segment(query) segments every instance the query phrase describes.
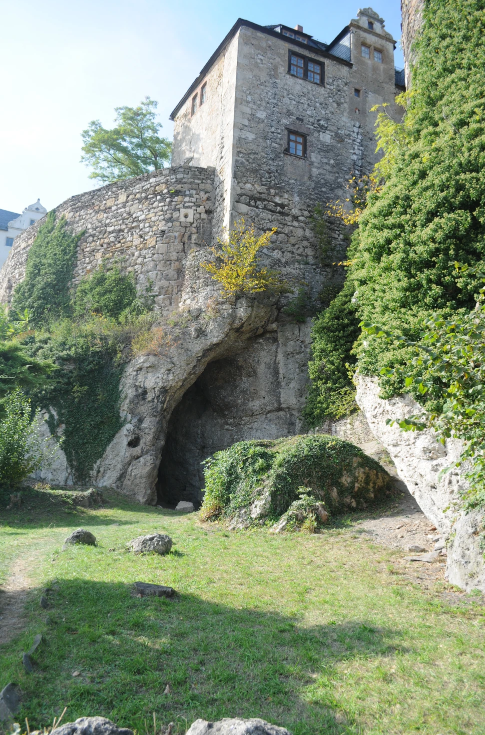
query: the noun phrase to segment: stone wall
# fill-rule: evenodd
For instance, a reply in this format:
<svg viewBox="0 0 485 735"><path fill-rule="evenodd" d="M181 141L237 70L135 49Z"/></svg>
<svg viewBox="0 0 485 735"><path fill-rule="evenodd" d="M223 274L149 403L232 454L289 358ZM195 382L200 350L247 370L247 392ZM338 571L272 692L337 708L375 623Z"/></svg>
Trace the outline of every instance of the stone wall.
<svg viewBox="0 0 485 735"><path fill-rule="evenodd" d="M419 32L422 22L422 13L424 5L424 0L401 0L402 24L402 45L404 53L405 65L406 87L409 88L411 83L410 69L415 60L415 54L413 50L413 44Z"/></svg>
<svg viewBox="0 0 485 735"><path fill-rule="evenodd" d="M74 233L85 232L78 246L78 254L74 277L74 284L98 266L103 259L112 260L117 257L125 270L134 273L139 291L148 289L154 294L156 307L163 312L177 307L182 290L186 257L191 248L209 246L212 241L212 229L214 169L181 166L176 168L169 168L133 179L124 180L68 199L57 208L57 217L65 216L69 227ZM0 302L9 304L15 285L24 278L28 251L43 220L41 220L16 239L9 256L0 273Z"/></svg>

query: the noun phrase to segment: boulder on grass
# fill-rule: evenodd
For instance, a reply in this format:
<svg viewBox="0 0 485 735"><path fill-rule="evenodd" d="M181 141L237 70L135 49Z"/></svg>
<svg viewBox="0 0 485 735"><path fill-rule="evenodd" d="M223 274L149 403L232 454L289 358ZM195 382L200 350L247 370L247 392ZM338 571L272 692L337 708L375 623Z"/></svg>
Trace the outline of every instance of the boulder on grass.
<svg viewBox="0 0 485 735"><path fill-rule="evenodd" d="M175 595L175 591L173 588L166 586L149 583L139 582L135 582L133 586L133 590L136 595L142 597L146 596L167 597L172 597Z"/></svg>
<svg viewBox="0 0 485 735"><path fill-rule="evenodd" d="M96 546L96 539L94 535L90 532L81 528L76 530L72 533L65 539L64 546L79 544L89 545Z"/></svg>
<svg viewBox="0 0 485 735"><path fill-rule="evenodd" d="M9 683L0 693L0 721L8 722L11 721L20 708L21 700L21 694L20 689L15 683Z"/></svg>
<svg viewBox="0 0 485 735"><path fill-rule="evenodd" d="M53 730L50 735L134 735L132 730L125 728L120 728L108 719L101 717L84 717L78 719L74 722L65 724Z"/></svg>
<svg viewBox="0 0 485 735"><path fill-rule="evenodd" d="M180 501L175 508L175 511L182 512L193 512L195 509L194 505L192 502L184 501Z"/></svg>
<svg viewBox="0 0 485 735"><path fill-rule="evenodd" d="M232 719L226 718L216 722L210 722L200 719L193 723L185 735L291 735L287 729L275 726L260 719Z"/></svg>
<svg viewBox="0 0 485 735"><path fill-rule="evenodd" d="M150 534L148 535L138 537L129 542L128 547L132 549L135 554L155 552L156 553L162 555L168 554L172 547L172 538L166 534Z"/></svg>

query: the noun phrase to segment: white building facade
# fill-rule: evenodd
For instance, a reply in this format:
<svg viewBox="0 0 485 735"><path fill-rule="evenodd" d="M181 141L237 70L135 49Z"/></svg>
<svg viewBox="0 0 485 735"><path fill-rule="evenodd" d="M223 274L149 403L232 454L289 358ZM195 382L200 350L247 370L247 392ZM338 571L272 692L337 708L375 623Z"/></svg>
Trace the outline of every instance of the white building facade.
<svg viewBox="0 0 485 735"><path fill-rule="evenodd" d="M20 234L47 214L47 209L41 205L39 198L36 203L30 205L23 210L22 214L20 214L6 210L0 209L0 268L7 258L16 236Z"/></svg>

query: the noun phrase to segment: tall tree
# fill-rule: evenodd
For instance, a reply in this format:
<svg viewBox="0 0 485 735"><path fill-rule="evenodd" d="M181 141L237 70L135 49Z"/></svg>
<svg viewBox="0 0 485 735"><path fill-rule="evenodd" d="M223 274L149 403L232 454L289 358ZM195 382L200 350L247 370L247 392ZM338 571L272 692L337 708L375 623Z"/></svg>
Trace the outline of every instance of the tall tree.
<svg viewBox="0 0 485 735"><path fill-rule="evenodd" d="M171 142L158 134L163 125L156 121L156 110L158 102L147 97L135 108L125 106L115 108L116 114L115 127L109 130L103 127L99 120L90 122L88 128L82 132L83 144L81 161L92 169L89 177L107 183L140 175L163 168L165 162L170 161L171 151Z"/></svg>

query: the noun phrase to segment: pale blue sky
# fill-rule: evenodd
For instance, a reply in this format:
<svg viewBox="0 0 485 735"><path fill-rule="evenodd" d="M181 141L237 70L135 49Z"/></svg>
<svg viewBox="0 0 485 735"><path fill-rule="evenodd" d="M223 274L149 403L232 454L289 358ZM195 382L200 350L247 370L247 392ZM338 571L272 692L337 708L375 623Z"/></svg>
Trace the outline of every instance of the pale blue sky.
<svg viewBox="0 0 485 735"><path fill-rule="evenodd" d="M49 209L71 196L95 187L85 166L80 163L81 132L92 119L99 119L107 127L112 126L114 106L135 105L147 94L158 101L163 133L171 139L173 125L168 119L171 111L239 16L263 25L281 23L291 26L298 24L319 40L329 42L356 15L360 0L318 1L296 0L183 0L41 0L0 0L1 25L0 208L19 212L38 198ZM372 7L386 19L386 28L400 42L400 0L374 0ZM404 66L399 44L395 56L396 67Z"/></svg>

